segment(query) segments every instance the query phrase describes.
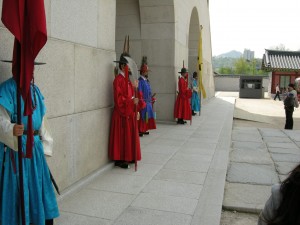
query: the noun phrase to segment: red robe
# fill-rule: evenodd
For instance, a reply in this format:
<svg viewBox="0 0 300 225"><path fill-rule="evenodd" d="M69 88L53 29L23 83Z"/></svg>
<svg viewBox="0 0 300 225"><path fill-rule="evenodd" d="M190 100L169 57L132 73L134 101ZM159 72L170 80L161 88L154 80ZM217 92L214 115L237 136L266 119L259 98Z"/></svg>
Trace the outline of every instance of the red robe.
<svg viewBox="0 0 300 225"><path fill-rule="evenodd" d="M133 161L135 158L135 148L136 150L136 154L137 160L141 160L141 152L139 136L138 131L138 125L136 117L135 108L133 100L134 94L134 89L130 81L126 84L125 78L121 73L115 77L113 84L114 92L114 103L115 103L112 117L111 124L109 144L109 158L112 160L116 160ZM137 108L137 112L143 107L145 103L143 101L139 101ZM128 88L128 94L127 91Z"/></svg>
<svg viewBox="0 0 300 225"><path fill-rule="evenodd" d="M188 90L188 82L182 77L180 77L178 83L179 92L175 103L174 112L174 118L178 118L186 120L191 120L191 113L192 115L191 108L190 99L192 96L192 92L189 88Z"/></svg>

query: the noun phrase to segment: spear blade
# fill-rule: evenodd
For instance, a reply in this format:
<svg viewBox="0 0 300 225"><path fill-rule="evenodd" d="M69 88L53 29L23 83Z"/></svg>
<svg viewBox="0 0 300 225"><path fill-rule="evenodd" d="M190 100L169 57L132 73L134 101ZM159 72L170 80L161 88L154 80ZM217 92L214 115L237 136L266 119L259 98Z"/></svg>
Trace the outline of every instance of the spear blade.
<svg viewBox="0 0 300 225"><path fill-rule="evenodd" d="M137 80L139 75L138 70L138 69L137 65L133 59L127 56L124 56L127 61L128 61L128 65L131 71L133 78Z"/></svg>

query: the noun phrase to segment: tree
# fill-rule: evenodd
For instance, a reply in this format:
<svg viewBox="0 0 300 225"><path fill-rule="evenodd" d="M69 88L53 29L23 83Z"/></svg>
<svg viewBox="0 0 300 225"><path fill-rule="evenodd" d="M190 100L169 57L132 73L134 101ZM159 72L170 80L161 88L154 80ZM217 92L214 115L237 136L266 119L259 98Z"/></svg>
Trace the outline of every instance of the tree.
<svg viewBox="0 0 300 225"><path fill-rule="evenodd" d="M251 71L251 67L250 69L249 65L244 58L240 57L242 58L238 58L240 59L236 60L235 65L235 73L238 74L249 74L249 71Z"/></svg>
<svg viewBox="0 0 300 225"><path fill-rule="evenodd" d="M223 67L219 68L219 71L217 71L221 74L233 74L233 72L232 68L228 67Z"/></svg>
<svg viewBox="0 0 300 225"><path fill-rule="evenodd" d="M224 58L220 59L214 58L213 64L214 63L219 66L214 67L214 70L220 74L227 74L236 75L234 74L240 75L238 74L247 75L266 75L269 73L265 71L261 71L262 59L258 58L256 58L252 59L254 60L248 61L243 58L235 59L230 59L230 61L229 62L229 58Z"/></svg>
<svg viewBox="0 0 300 225"><path fill-rule="evenodd" d="M270 47L271 50L275 50L286 51L290 51L290 49L286 48L284 44L279 44L278 46L274 46Z"/></svg>

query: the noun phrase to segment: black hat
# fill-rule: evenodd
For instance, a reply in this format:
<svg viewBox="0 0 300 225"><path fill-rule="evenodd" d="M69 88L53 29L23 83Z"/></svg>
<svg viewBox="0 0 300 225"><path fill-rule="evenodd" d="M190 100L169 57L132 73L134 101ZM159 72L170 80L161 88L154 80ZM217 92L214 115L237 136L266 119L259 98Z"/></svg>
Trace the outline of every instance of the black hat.
<svg viewBox="0 0 300 225"><path fill-rule="evenodd" d="M127 53L122 53L120 57L119 61L114 61L114 62L122 64L127 64L128 62L126 58L125 59L125 55L126 57L130 57L131 56Z"/></svg>
<svg viewBox="0 0 300 225"><path fill-rule="evenodd" d="M183 66L180 72L177 73L184 74L188 72L188 71L185 67L184 62L183 60Z"/></svg>
<svg viewBox="0 0 300 225"><path fill-rule="evenodd" d="M43 65L47 63L42 62L38 62L34 61L34 65ZM14 62L11 60L0 60L3 62L10 63Z"/></svg>
<svg viewBox="0 0 300 225"><path fill-rule="evenodd" d="M186 68L182 68L180 72L177 73L184 74L188 72L188 70Z"/></svg>

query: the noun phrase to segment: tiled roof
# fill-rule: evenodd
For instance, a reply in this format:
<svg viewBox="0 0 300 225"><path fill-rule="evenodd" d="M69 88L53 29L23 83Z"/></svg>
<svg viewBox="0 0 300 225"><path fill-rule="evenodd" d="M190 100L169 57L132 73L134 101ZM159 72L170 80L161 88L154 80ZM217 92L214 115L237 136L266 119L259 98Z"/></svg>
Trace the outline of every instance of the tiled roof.
<svg viewBox="0 0 300 225"><path fill-rule="evenodd" d="M266 48L264 56L263 57L262 65L262 69L268 71L300 71L300 51L287 51L271 50L267 50Z"/></svg>

